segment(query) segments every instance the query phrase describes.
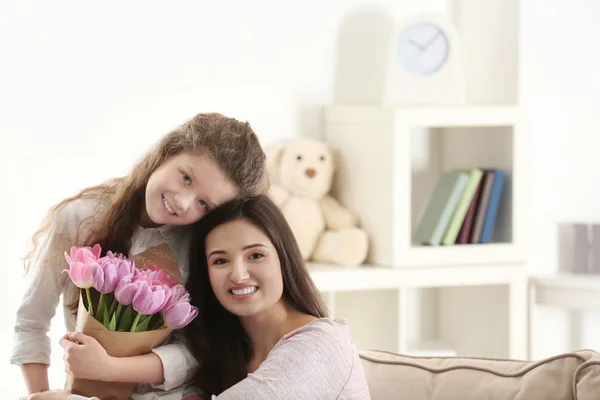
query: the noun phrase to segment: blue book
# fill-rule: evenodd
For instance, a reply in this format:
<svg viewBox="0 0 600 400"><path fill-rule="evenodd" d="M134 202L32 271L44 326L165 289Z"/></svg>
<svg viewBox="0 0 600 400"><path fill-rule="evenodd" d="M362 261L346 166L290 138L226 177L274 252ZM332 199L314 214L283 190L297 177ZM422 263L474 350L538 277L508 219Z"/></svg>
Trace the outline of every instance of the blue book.
<svg viewBox="0 0 600 400"><path fill-rule="evenodd" d="M485 217L481 235L480 243L490 243L491 241L496 221L502 193L504 187L505 177L504 171L500 170L494 170L495 176Z"/></svg>

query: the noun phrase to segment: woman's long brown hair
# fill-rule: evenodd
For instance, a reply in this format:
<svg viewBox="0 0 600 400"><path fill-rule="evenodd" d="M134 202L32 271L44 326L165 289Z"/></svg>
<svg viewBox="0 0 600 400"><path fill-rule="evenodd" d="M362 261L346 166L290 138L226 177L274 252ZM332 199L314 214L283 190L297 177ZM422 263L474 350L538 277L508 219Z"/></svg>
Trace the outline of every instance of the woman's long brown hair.
<svg viewBox="0 0 600 400"><path fill-rule="evenodd" d="M92 199L106 206L99 216L92 216L99 221L87 223L81 220L76 241L66 246L100 244L104 252L108 250L127 254L131 246L131 238L141 216L144 203L146 185L152 173L168 158L184 152L197 152L211 157L238 189L238 196L242 198L265 192L267 188L267 181L265 177L265 155L255 134L247 122L243 122L215 113L197 115L168 134L161 140L134 166L130 174L84 190L72 197L65 199L50 209L42 226L32 237L33 246L24 259L25 268L27 272L33 262L38 263L38 268L57 267L35 256L39 238L50 230L59 217L69 218L69 214L61 215L66 206L79 199ZM69 300L70 307L76 305L76 298ZM56 273L60 273L61 265Z"/></svg>
<svg viewBox="0 0 600 400"><path fill-rule="evenodd" d="M187 287L191 295L191 301L199 310L199 315L185 329L187 340L201 366L195 378L196 385L212 394L219 394L245 378L248 372L247 368L252 356L252 345L237 316L229 312L219 303L210 284L205 244L206 237L214 228L227 222L242 218L246 218L262 229L269 238L277 252L281 265L283 284L283 297L288 305L299 311L318 318L327 316L327 311L322 299L308 272L293 234L283 215L274 203L266 196L260 195L249 199L231 201L215 209L195 225L190 253L190 270Z"/></svg>

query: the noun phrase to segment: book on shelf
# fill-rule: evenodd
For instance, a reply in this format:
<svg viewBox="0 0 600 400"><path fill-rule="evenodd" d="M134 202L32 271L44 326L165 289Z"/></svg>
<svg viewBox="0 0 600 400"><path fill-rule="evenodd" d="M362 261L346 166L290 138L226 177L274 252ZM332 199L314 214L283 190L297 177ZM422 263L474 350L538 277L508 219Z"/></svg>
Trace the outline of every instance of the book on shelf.
<svg viewBox="0 0 600 400"><path fill-rule="evenodd" d="M482 230L480 241L480 243L489 243L491 242L499 208L501 196L503 190L505 179L505 173L500 170L496 170L494 176L494 181L491 190Z"/></svg>
<svg viewBox="0 0 600 400"><path fill-rule="evenodd" d="M469 174L468 182L465 188L447 229L442 243L445 245L455 244L459 232L463 224L465 217L474 195L483 174L482 170L478 168L474 168L468 171L462 171Z"/></svg>
<svg viewBox="0 0 600 400"><path fill-rule="evenodd" d="M474 225L471 235L470 243L480 243L483 226L484 221L488 207L489 201L494 180L495 176L495 171L491 170L485 172L484 182L481 195L477 209L475 214Z"/></svg>
<svg viewBox="0 0 600 400"><path fill-rule="evenodd" d="M445 171L441 176L418 226L413 235L413 240L419 243L433 245L437 245L441 244L451 219L458 204L469 181L469 174L461 171Z"/></svg>
<svg viewBox="0 0 600 400"><path fill-rule="evenodd" d="M466 170L456 170L446 171L442 173L431 196L421 219L413 234L413 241L420 244L431 245L445 245L475 243L491 243L505 181L505 172L499 169L491 169L473 168Z"/></svg>
<svg viewBox="0 0 600 400"><path fill-rule="evenodd" d="M465 244L469 243L471 235L472 230L474 225L475 215L479 201L483 186L485 176L483 173L482 176L478 183L477 187L468 209L459 233L457 244Z"/></svg>

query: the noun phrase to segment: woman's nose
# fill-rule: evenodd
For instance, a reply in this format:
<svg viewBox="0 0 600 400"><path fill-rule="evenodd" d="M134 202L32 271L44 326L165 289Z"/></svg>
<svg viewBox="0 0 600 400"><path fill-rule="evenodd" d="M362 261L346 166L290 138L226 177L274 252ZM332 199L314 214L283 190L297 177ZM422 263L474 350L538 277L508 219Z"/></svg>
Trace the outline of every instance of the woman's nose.
<svg viewBox="0 0 600 400"><path fill-rule="evenodd" d="M232 266L231 278L232 282L237 283L241 283L248 279L249 275L248 271L243 262L234 262Z"/></svg>

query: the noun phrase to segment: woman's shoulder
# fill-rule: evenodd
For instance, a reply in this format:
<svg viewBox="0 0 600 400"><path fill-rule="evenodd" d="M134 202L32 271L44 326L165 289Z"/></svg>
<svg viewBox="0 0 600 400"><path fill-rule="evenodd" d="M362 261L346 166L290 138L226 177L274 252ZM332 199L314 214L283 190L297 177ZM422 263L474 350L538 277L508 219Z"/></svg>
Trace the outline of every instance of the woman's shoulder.
<svg viewBox="0 0 600 400"><path fill-rule="evenodd" d="M301 350L308 349L319 357L331 357L334 353L348 362L349 356L353 355L355 351L355 347L351 337L349 324L344 318L338 317L333 318L327 317L317 318L285 335L279 343L281 346L292 345Z"/></svg>
<svg viewBox="0 0 600 400"><path fill-rule="evenodd" d="M320 318L314 318L309 322L284 336L284 340L291 337L305 333L317 332L336 337L341 336L345 337L349 335L350 329L347 320L341 317L324 317Z"/></svg>
<svg viewBox="0 0 600 400"><path fill-rule="evenodd" d="M295 376L301 377L303 381L310 380L313 384L312 390L318 392L334 391L337 396L344 390L350 381L353 388L357 379L353 378L358 370L355 366L359 363L356 347L352 341L349 326L346 320L342 318L317 318L285 335L271 353L267 359L271 358L275 362L267 368L274 374L281 374L281 371L286 371Z"/></svg>

